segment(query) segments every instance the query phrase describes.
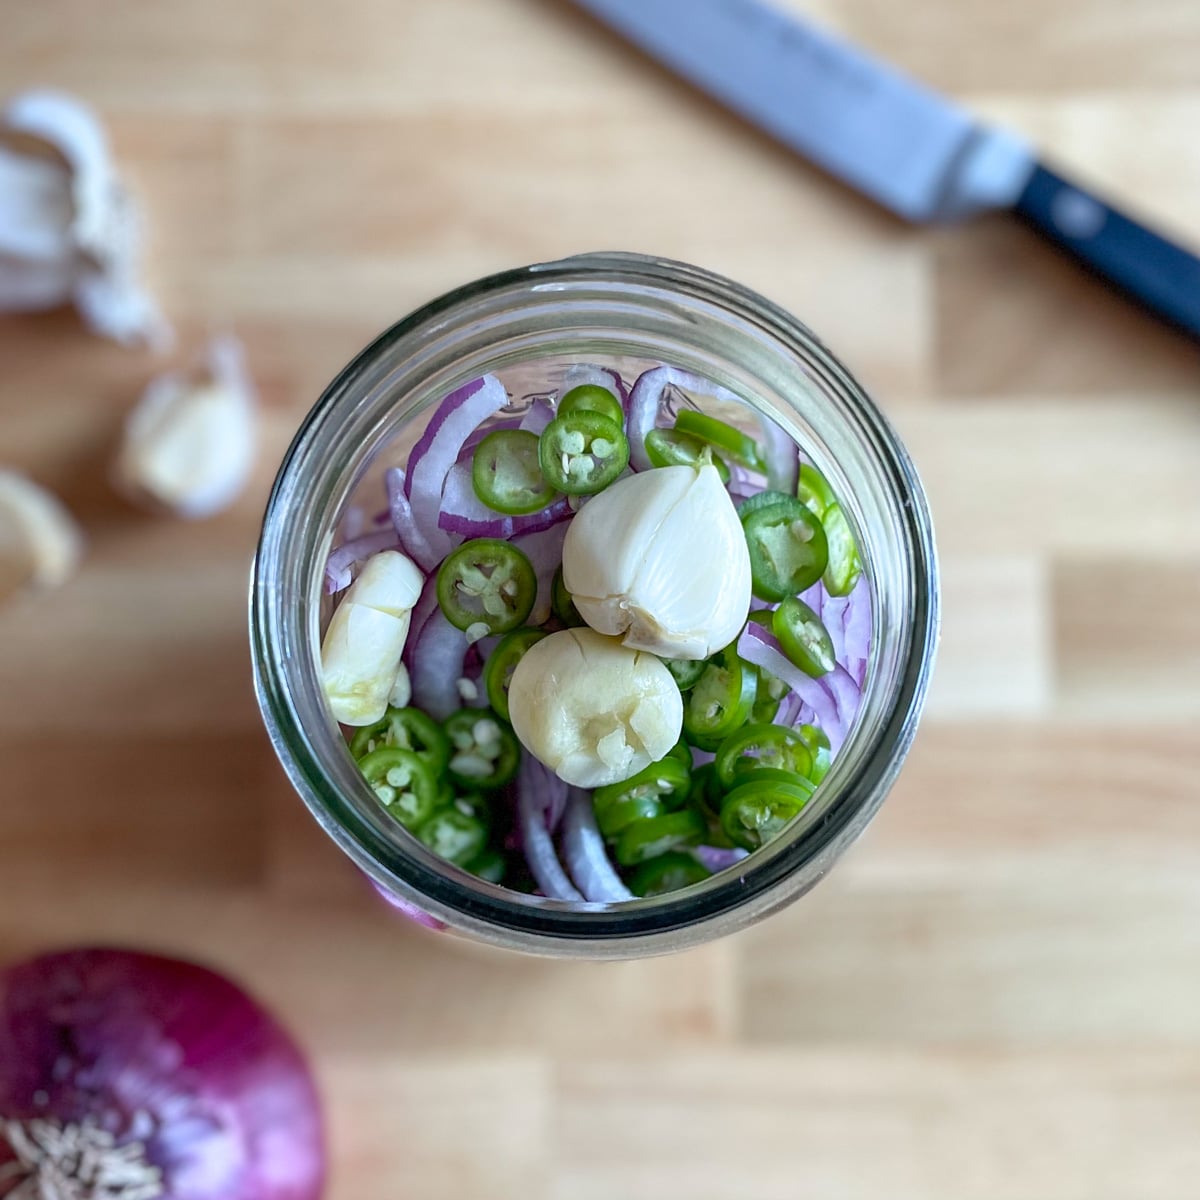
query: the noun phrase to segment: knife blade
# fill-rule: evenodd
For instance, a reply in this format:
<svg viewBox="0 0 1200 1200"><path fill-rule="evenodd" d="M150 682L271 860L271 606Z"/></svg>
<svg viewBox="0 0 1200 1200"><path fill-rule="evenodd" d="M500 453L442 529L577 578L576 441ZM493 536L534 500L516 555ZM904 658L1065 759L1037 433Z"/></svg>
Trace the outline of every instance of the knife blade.
<svg viewBox="0 0 1200 1200"><path fill-rule="evenodd" d="M1200 260L1040 162L1033 147L1017 134L976 120L967 110L848 43L759 0L573 0L647 53L831 174L911 222L958 220L989 210L1008 210L1108 283L1186 332L1200 339Z"/></svg>

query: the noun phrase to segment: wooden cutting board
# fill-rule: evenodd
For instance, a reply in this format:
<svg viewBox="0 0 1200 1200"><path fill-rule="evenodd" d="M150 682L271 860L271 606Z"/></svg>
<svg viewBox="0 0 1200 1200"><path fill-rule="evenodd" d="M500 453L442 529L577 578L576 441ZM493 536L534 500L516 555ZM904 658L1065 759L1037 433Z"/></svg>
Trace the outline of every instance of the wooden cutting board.
<svg viewBox="0 0 1200 1200"><path fill-rule="evenodd" d="M666 1195L702 1200L1129 1200L1185 1200L1200 1179L1200 352L1111 297L1002 218L937 233L903 227L666 76L559 0L343 0L343 4L41 1L8 10L0 50L3 88L53 82L97 104L150 218L151 275L188 348L225 326L244 337L264 399L264 444L254 486L228 514L196 526L145 518L111 495L105 467L123 414L160 362L91 339L70 313L0 320L0 458L58 489L88 529L86 568L63 592L18 602L0 615L1 955L94 940L132 943L199 957L241 977L282 1013L312 1050L330 1108L337 1200L648 1200ZM611 246L693 260L757 286L814 326L876 394L905 435L929 485L945 560L945 635L928 717L908 768L878 823L833 876L800 905L743 937L674 959L603 967L466 958L383 913L290 794L260 730L250 689L243 607L247 570L267 486L290 433L329 377L375 332L442 288L507 265ZM812 0L810 12L995 118L1014 124L1110 193L1200 246L1200 6L1172 0L1015 0L1008 5Z"/></svg>

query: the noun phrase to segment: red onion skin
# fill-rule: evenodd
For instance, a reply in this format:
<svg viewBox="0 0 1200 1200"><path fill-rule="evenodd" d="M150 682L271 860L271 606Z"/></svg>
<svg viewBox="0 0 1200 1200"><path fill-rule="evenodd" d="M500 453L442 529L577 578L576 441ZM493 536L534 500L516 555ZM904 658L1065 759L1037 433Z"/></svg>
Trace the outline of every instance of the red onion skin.
<svg viewBox="0 0 1200 1200"><path fill-rule="evenodd" d="M95 948L48 954L0 972L0 1118L22 1122L40 1118L73 1125L91 1119L122 1141L141 1141L147 1161L162 1171L165 1200L319 1200L326 1174L323 1127L318 1099L304 1058L292 1039L267 1013L229 981L195 964L122 950Z"/></svg>

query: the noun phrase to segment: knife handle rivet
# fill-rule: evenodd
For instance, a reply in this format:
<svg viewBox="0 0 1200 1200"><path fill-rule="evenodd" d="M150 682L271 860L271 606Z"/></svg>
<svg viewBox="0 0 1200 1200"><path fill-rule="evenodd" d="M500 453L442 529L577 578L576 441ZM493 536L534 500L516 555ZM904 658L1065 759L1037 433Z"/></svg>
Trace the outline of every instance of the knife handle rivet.
<svg viewBox="0 0 1200 1200"><path fill-rule="evenodd" d="M1076 240L1082 240L1094 237L1102 230L1107 218L1107 212L1103 205L1092 198L1072 188L1066 187L1056 193L1051 202L1050 211L1051 219L1062 234Z"/></svg>

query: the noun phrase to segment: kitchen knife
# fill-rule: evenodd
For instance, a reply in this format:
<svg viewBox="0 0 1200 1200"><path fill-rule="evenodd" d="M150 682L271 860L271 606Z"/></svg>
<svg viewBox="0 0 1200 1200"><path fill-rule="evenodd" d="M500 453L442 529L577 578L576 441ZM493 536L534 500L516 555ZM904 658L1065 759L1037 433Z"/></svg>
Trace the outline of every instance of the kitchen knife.
<svg viewBox="0 0 1200 1200"><path fill-rule="evenodd" d="M758 0L574 0L581 6L670 68L849 185L912 222L955 220L988 210L1008 210L1111 285L1194 337L1200 338L1200 258L1155 233L1038 161L1033 148L1016 134L978 122L967 111L856 48Z"/></svg>

